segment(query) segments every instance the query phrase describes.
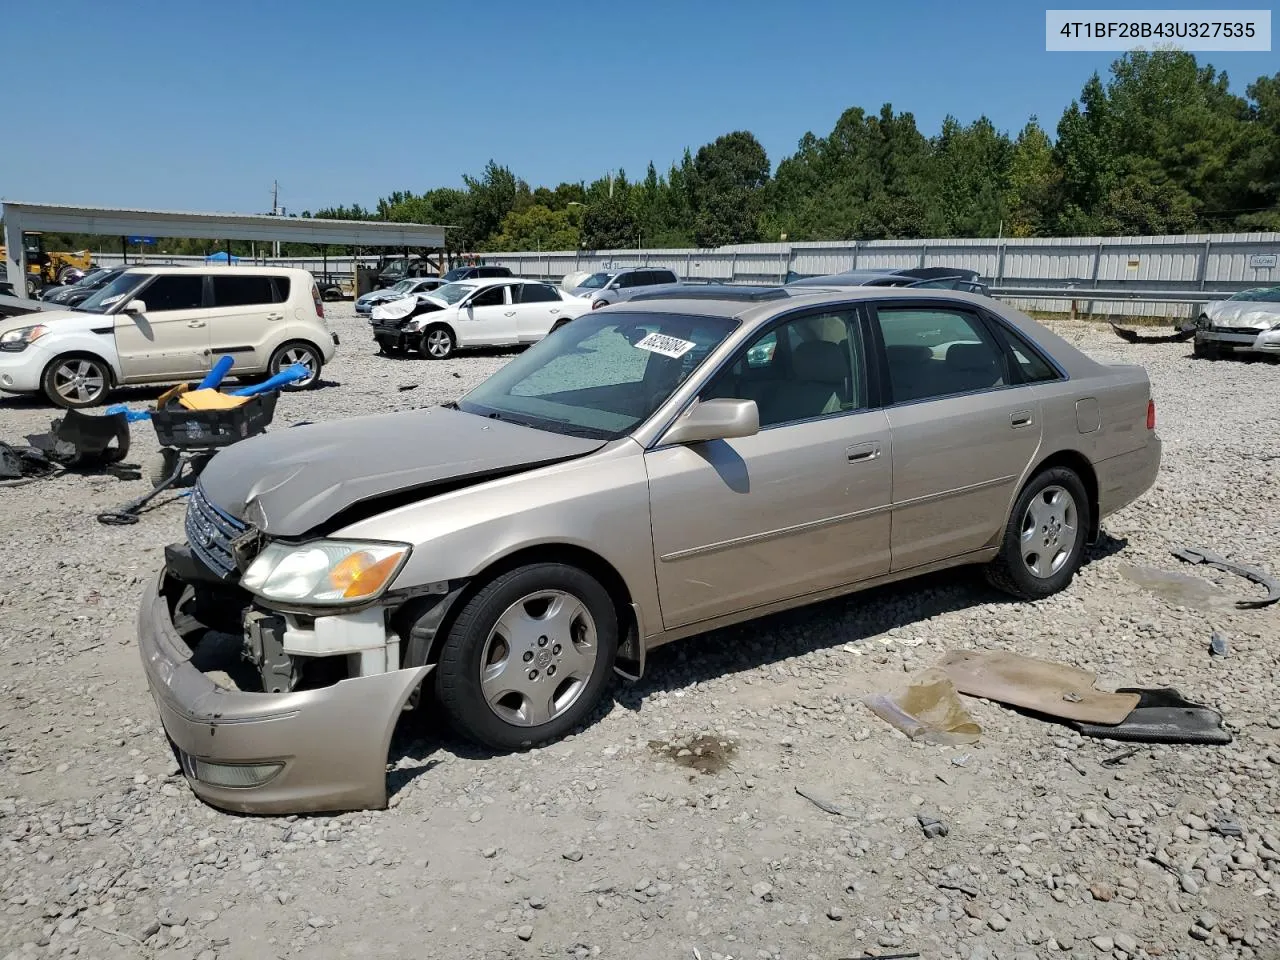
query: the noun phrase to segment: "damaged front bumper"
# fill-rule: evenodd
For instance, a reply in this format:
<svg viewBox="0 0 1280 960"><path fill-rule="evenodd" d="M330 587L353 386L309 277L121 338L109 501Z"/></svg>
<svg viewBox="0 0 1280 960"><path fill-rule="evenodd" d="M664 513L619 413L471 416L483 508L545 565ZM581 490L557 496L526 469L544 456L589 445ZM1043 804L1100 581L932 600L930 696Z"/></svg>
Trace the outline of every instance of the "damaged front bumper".
<svg viewBox="0 0 1280 960"><path fill-rule="evenodd" d="M411 332L404 329L404 325L371 321L371 331L376 342L381 345L395 349L406 349L416 346L421 336L417 331Z"/></svg>
<svg viewBox="0 0 1280 960"><path fill-rule="evenodd" d="M1195 338L1197 343L1213 344L1219 347L1238 351L1280 354L1280 329L1264 330L1260 331L1247 329L1217 329L1210 327L1200 327L1196 329Z"/></svg>
<svg viewBox="0 0 1280 960"><path fill-rule="evenodd" d="M266 814L317 812L386 807L386 764L392 734L406 703L433 668L429 665L346 679L322 688L270 694L229 690L217 685L192 663L192 652L174 625L172 601L180 584L165 569L145 589L138 617L139 648L147 679L165 730L178 755L192 791L212 805L232 811Z"/></svg>

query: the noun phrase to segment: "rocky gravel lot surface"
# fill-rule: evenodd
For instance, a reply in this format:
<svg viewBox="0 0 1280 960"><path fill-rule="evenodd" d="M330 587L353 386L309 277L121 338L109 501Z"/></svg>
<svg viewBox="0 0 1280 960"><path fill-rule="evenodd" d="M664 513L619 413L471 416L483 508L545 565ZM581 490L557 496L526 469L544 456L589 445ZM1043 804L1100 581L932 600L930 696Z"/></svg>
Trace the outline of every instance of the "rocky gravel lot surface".
<svg viewBox="0 0 1280 960"><path fill-rule="evenodd" d="M1153 378L1166 461L1156 489L1105 523L1106 536L1067 592L1036 604L1010 602L965 571L886 588L663 647L638 685L619 684L588 726L556 746L495 758L439 735L428 720L406 722L391 752L391 808L333 816L260 818L224 814L197 801L176 769L144 682L132 636L136 597L167 542L181 538L182 501L170 498L130 527L101 526L93 514L144 492L147 481L70 474L0 491L0 958L540 957L834 958L917 953L929 959L1280 957L1280 611L1234 609L1230 599L1254 590L1243 581L1179 565L1168 550L1192 544L1280 572L1280 370L1270 362L1192 361L1187 344L1126 345L1105 329L1062 322L1054 326L1099 359L1143 362ZM899 689L910 675L957 647L1008 649L1096 670L1100 686L1171 686L1222 711L1236 739L1229 747L1144 746L1110 766L1102 762L1132 750L981 701L967 700L984 733L972 747L915 744L868 712L860 697ZM330 305L344 343L321 388L281 399L276 425L427 405L454 397L511 358L503 352L437 363L377 357L349 305ZM31 399L1 397L0 439L46 430L55 411ZM156 446L143 424L129 460L141 464ZM1212 631L1225 635L1228 656L1209 655ZM926 837L920 818L942 820L946 835ZM798 788L837 810L830 814L796 792ZM126 394L140 404L159 391Z"/></svg>

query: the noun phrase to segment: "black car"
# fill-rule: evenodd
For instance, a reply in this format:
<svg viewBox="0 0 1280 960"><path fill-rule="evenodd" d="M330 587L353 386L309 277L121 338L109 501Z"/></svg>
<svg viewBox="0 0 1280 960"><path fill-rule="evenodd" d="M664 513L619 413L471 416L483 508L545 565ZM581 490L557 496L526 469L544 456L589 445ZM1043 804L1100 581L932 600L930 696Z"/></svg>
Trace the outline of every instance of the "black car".
<svg viewBox="0 0 1280 960"><path fill-rule="evenodd" d="M87 274L82 280L72 285L47 288L41 297L42 301L73 309L80 305L99 289L112 281L126 270L126 266L111 268L100 268Z"/></svg>
<svg viewBox="0 0 1280 960"><path fill-rule="evenodd" d="M477 266L460 266L452 268L442 278L445 283L481 278L500 277L506 277L514 275L509 268L502 266L494 266L481 265Z"/></svg>
<svg viewBox="0 0 1280 960"><path fill-rule="evenodd" d="M786 281L787 286L813 286L820 287L843 286L884 286L947 289L989 295L989 288L976 270L948 267L922 267L893 270L862 269L829 275L801 275L789 271Z"/></svg>

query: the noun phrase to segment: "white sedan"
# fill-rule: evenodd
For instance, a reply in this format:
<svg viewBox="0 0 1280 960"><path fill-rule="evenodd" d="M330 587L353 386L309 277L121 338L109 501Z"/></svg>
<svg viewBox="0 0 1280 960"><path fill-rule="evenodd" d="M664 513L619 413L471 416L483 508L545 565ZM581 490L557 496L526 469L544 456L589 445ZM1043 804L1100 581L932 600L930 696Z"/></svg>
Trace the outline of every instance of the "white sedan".
<svg viewBox="0 0 1280 960"><path fill-rule="evenodd" d="M1203 357L1212 357L1235 351L1280 354L1280 285L1242 291L1225 300L1210 302L1195 323L1195 355Z"/></svg>
<svg viewBox="0 0 1280 960"><path fill-rule="evenodd" d="M447 284L431 292L374 306L370 322L374 337L383 352L392 353L414 348L430 359L446 359L458 349L483 346L510 346L534 343L559 326L590 310L590 303L542 282L506 277L474 279Z"/></svg>

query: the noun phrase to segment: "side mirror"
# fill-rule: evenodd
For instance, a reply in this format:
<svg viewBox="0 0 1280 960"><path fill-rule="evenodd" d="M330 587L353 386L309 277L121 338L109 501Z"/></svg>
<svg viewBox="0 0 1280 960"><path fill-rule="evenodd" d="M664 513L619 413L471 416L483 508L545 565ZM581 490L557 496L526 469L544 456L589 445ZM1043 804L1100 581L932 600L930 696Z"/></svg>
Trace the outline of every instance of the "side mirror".
<svg viewBox="0 0 1280 960"><path fill-rule="evenodd" d="M663 444L687 444L704 441L752 436L760 431L757 403L752 400L718 398L698 402L672 425L662 439Z"/></svg>
<svg viewBox="0 0 1280 960"><path fill-rule="evenodd" d="M148 310L145 301L138 299L134 299L127 302L123 310L124 313L131 314L137 314L144 313Z"/></svg>

